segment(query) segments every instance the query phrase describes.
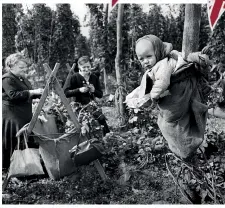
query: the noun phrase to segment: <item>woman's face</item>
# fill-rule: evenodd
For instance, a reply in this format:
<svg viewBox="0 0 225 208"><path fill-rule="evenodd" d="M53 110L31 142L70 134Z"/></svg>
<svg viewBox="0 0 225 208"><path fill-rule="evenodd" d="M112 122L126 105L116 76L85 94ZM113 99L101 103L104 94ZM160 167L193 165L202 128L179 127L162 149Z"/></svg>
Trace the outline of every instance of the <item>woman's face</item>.
<svg viewBox="0 0 225 208"><path fill-rule="evenodd" d="M145 70L151 69L156 63L157 62L155 54L152 43L147 40L141 40L137 43L136 48L136 53L139 60L142 66Z"/></svg>
<svg viewBox="0 0 225 208"><path fill-rule="evenodd" d="M86 62L88 63L85 63L81 65L79 65L79 73L84 76L87 75L89 75L91 71L91 66L90 62Z"/></svg>
<svg viewBox="0 0 225 208"><path fill-rule="evenodd" d="M19 61L12 67L11 68L12 73L18 76L24 77L28 76L27 75L28 68L27 63L26 63L23 61Z"/></svg>

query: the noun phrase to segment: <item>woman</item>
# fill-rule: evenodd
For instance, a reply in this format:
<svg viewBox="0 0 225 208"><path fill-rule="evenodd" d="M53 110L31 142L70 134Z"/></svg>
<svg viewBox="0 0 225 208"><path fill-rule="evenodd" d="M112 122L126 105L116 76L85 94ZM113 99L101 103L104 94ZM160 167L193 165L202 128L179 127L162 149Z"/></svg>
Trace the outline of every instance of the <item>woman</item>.
<svg viewBox="0 0 225 208"><path fill-rule="evenodd" d="M85 105L87 104L96 97L101 98L103 94L100 85L98 78L93 74L91 72L91 65L88 57L86 56L82 56L78 61L79 72L77 73L76 73L67 80L66 81L64 88L65 93L67 97L75 97L77 102L82 103L80 104Z"/></svg>
<svg viewBox="0 0 225 208"><path fill-rule="evenodd" d="M10 158L16 146L17 142L16 134L18 130L24 126L25 124L29 123L32 117L32 99L39 98L44 90L38 89L33 90L29 81L26 79L28 67L28 60L20 53L12 54L6 58L5 65L7 73L2 76L2 153L3 157L2 158L3 168L9 168L10 162Z"/></svg>
<svg viewBox="0 0 225 208"><path fill-rule="evenodd" d="M66 97L75 97L76 101L83 105L87 105L90 102L96 97L98 98L102 98L103 94L102 90L100 85L99 78L94 75L91 71L91 64L89 58L90 57L84 56L80 58L79 58L78 62L79 72L74 74L66 80L66 82L64 86L64 90ZM98 121L100 124L104 126L103 131L104 135L109 132L109 129L104 116L99 112L95 112L93 115Z"/></svg>

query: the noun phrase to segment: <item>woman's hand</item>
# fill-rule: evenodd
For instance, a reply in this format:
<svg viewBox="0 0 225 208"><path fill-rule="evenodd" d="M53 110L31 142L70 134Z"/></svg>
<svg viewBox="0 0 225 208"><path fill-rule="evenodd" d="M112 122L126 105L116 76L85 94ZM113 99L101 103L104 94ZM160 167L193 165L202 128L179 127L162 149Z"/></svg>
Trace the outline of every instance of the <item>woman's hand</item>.
<svg viewBox="0 0 225 208"><path fill-rule="evenodd" d="M29 92L31 96L34 95L42 95L42 94L44 90L42 88L38 88L40 89L29 90Z"/></svg>
<svg viewBox="0 0 225 208"><path fill-rule="evenodd" d="M78 89L80 90L79 91L82 93L86 93L89 89L88 87L82 87Z"/></svg>
<svg viewBox="0 0 225 208"><path fill-rule="evenodd" d="M91 93L93 93L95 90L95 88L93 84L90 84L89 87Z"/></svg>

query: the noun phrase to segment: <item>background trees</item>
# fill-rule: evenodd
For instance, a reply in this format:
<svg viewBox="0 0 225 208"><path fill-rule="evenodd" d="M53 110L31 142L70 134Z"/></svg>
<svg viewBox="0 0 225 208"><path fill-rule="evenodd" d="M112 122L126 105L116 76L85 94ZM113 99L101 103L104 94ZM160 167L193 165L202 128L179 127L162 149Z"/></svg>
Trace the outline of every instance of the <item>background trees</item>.
<svg viewBox="0 0 225 208"><path fill-rule="evenodd" d="M17 29L16 26L16 15L15 11L16 5L14 4L2 4L2 44L2 57L4 58L15 51L15 37Z"/></svg>
<svg viewBox="0 0 225 208"><path fill-rule="evenodd" d="M57 4L55 11L44 4L33 4L32 8L25 8L25 12L21 4L5 4L3 7L3 49L2 53L3 57L7 57L8 55L17 51L21 51L25 48L28 49L29 56L34 64L30 67L37 73L37 76L33 77L34 85L45 85L45 73L42 64L45 63L49 63L52 68L57 61L62 65L59 71L61 75L62 82L64 82L68 72L65 65L67 63L73 63L76 58L82 55L90 54L86 38L80 32L80 23L78 17L74 14L72 12L69 4Z"/></svg>
<svg viewBox="0 0 225 208"><path fill-rule="evenodd" d="M49 60L50 62L50 66L53 67L56 62L60 63L61 65L58 73L60 73L63 80L64 79L66 78L68 72L67 72L65 64L68 63L73 63L73 62L75 58L74 51L75 53L76 40L77 36L80 32L80 24L78 19L77 16L73 15L69 4L57 4L56 7L56 11L54 15L54 21L52 26L53 30L52 35L52 40L50 44L50 56Z"/></svg>
<svg viewBox="0 0 225 208"><path fill-rule="evenodd" d="M90 30L89 38L82 35L80 31L80 21L76 15L72 13L71 9L69 4L57 4L56 11L44 4L35 4L30 8L23 8L21 4L3 4L2 9L3 16L2 20L3 28L2 56L6 57L17 50L20 51L27 47L30 56L35 64L34 68L38 76L36 84L40 82L45 83L45 73L41 63L48 62L52 68L56 62L61 62L61 67L59 72L63 83L68 72L64 63L70 63L70 66L78 58L83 55L89 55L96 59L102 58L99 65L101 71L105 71L105 79L101 78L102 86L108 86L107 93L114 93L117 88L116 83L115 63L116 51L116 22L118 6L108 13L106 5L100 4L88 4L89 12L90 17L88 23ZM164 41L171 42L176 50L181 51L183 34L184 18L184 11L185 5L164 5L156 4L144 5L145 9L143 11L143 5L137 4L124 4L122 31L122 46L121 63L122 82L127 93L137 87L143 72L136 58L135 51L135 43L138 38L146 34L154 34L160 37ZM224 18L225 14L223 14L212 34L209 25L206 5L202 5L201 19L199 41L199 51L207 44L212 46L212 56L217 64L219 62L224 62L225 51L224 42Z"/></svg>
<svg viewBox="0 0 225 208"><path fill-rule="evenodd" d="M225 23L224 25L225 19L225 14L224 12L217 23L216 27L214 28L212 36L210 36L209 43L209 45L213 48L211 49L212 57L214 59L215 63L219 63L220 62L224 64L225 64Z"/></svg>

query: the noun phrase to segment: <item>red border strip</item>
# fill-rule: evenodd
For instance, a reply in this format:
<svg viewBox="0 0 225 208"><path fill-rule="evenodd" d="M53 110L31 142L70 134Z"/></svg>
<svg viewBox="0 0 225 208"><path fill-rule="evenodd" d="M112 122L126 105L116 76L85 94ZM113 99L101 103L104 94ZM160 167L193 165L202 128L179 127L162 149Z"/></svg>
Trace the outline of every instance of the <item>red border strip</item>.
<svg viewBox="0 0 225 208"><path fill-rule="evenodd" d="M213 29L215 25L219 18L219 14L222 8L224 11L225 5L223 7L223 2L224 4L225 0L215 0L211 11L210 18L210 22Z"/></svg>
<svg viewBox="0 0 225 208"><path fill-rule="evenodd" d="M225 11L225 0L214 0L214 2L212 6L212 10L211 7L210 5L209 7L209 1L211 0L208 0L208 7L209 19L212 31L215 26L219 18L219 13L220 15L221 10ZM112 7L113 7L117 4L118 0L112 0ZM210 11L211 9L211 13Z"/></svg>
<svg viewBox="0 0 225 208"><path fill-rule="evenodd" d="M117 0L112 0L112 7L119 1Z"/></svg>

